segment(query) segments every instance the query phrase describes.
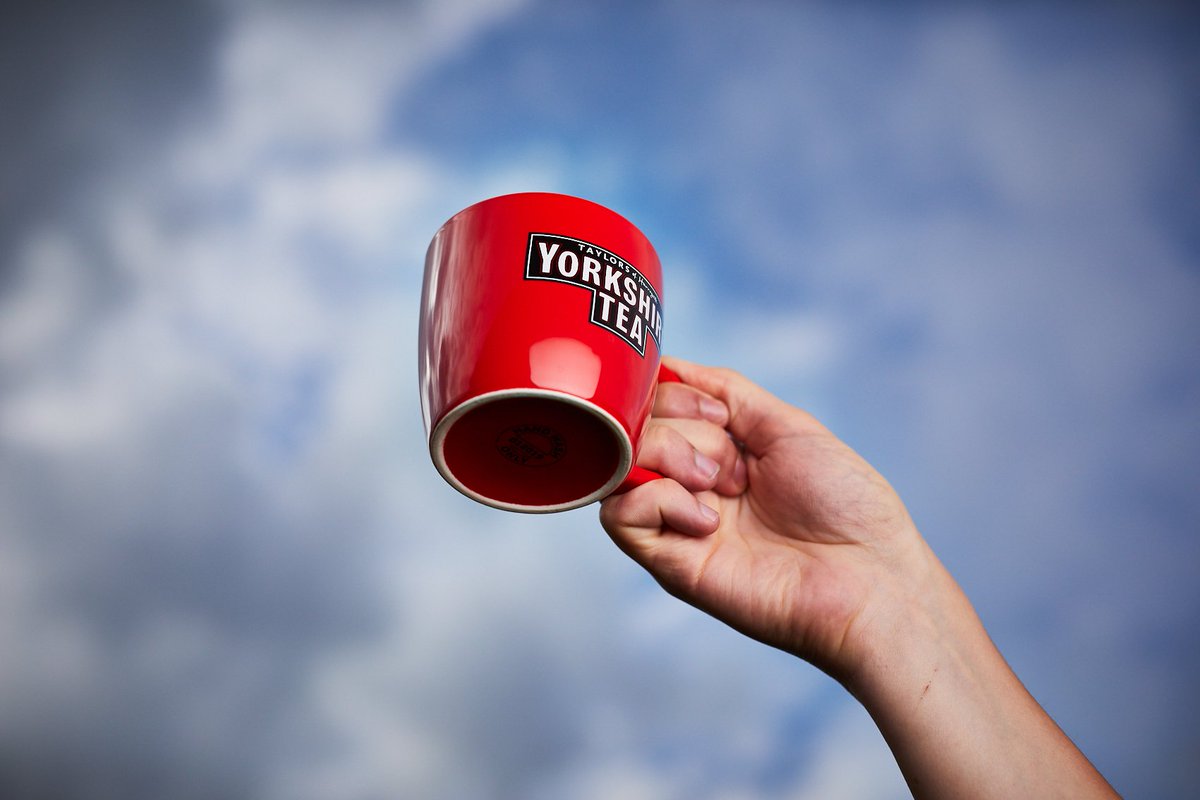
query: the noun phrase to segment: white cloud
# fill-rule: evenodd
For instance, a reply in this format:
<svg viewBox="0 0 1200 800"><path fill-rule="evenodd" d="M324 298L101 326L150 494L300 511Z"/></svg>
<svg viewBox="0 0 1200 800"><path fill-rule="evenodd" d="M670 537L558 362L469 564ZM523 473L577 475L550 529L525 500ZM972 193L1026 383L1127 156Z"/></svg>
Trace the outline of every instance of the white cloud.
<svg viewBox="0 0 1200 800"><path fill-rule="evenodd" d="M724 730L724 768L759 761L769 750L766 729L779 707L811 693L814 676L791 676L792 664L758 658L758 648L643 585L648 581L605 540L591 511L536 521L476 508L439 481L425 457L415 393L416 298L425 245L442 218L480 197L515 189L556 187L563 162L538 155L468 177L418 151L389 145L381 135L390 98L438 55L451 52L487 21L450 9L451 19L398 30L392 18L256 11L234 20L220 67L223 82L202 124L166 154L167 169L109 187L88 239L65 223L49 224L18 267L26 279L5 301L6 363L24 369L0 400L0 433L9 449L8 474L35 464L40 493L6 481L7 560L38 581L13 581L4 590L23 623L1 626L4 696L30 698L6 709L9 727L40 713L48 742L72 728L108 767L76 764L79 780L138 781L119 766L153 739L163 760L189 753L216 785L247 785L278 796L488 796L571 788L598 796L615 785L648 793L679 783L678 766L657 764L645 751ZM100 262L112 271L117 297L81 329L71 321L93 310L86 275ZM125 734L100 743L98 725L119 701ZM708 768L698 753L686 759L691 782ZM57 545L38 538L55 529Z"/></svg>
<svg viewBox="0 0 1200 800"><path fill-rule="evenodd" d="M523 0L453 2L422 2L392 5L326 6L315 5L286 9L270 3L236 9L218 61L216 124L199 115L195 132L178 148L177 167L186 180L205 183L236 180L262 161L281 159L291 162L331 155L342 157L356 149L381 146L399 98L426 73L521 8Z"/></svg>
<svg viewBox="0 0 1200 800"><path fill-rule="evenodd" d="M602 537L591 510L537 520L480 509L440 482L425 455L415 391L416 296L426 242L444 217L479 198L512 190L643 187L644 175L624 175L621 160L537 139L473 171L389 136L390 114L422 77L461 53L517 5L429 3L395 7L233 9L210 104L195 110L194 125L138 174L103 190L86 226L53 219L29 236L0 313L0 599L10 612L0 619L0 734L14 742L36 716L48 742L72 729L105 757L194 758L227 785L265 796L674 796L731 798L764 794L882 798L904 792L893 762L864 713L848 709L820 725L801 773L779 762L796 743L788 729L832 687L812 670L737 636L659 592ZM1156 595L1123 616L1088 615L1097 592L1058 596L1056 581L1086 548L1104 576L1095 559L1131 554L1108 538L1091 542L1105 515L1087 505L1106 466L1119 457L1141 477L1187 462L1187 443L1156 446L1195 419L1189 406L1139 416L1154 380L1177 373L1196 295L1184 259L1141 200L1147 169L1136 153L1179 125L1152 62L1121 76L1112 110L1089 90L1092 61L1062 65L1043 89L988 22L928 23L911 42L919 56L864 100L844 93L871 80L799 82L778 54L800 53L810 68L835 67L852 55L822 12L759 12L712 81L714 124L689 128L664 170L709 170L721 227L739 233L738 276L770 280L772 300L733 291L697 246L666 245L670 351L739 367L816 410L864 425L847 403L878 402L880 451L906 447L901 475L958 559L976 558L1001 577L968 573L992 609L1055 607L1077 635L1058 647L1107 654L1163 601ZM912 202L900 192L961 181L963 165L1015 219L944 196ZM978 526L956 552L949 525L977 522L978 508L997 508L1024 527ZM918 174L867 175L874 151ZM894 39L890 25L864 22L853 29L869 43ZM1153 695L1137 727L1153 738L1162 695ZM115 709L128 732L105 740L103 720ZM811 177L820 208L791 204ZM1186 569L1158 552L1146 562L1175 576ZM882 126L859 126L857 117L880 107ZM702 35L724 41L732 22ZM1104 609L1130 599L1129 584Z"/></svg>
<svg viewBox="0 0 1200 800"><path fill-rule="evenodd" d="M50 351L74 326L74 322L85 307L84 288L76 276L84 260L83 256L70 240L49 230L30 236L18 258L24 265L19 271L18 287L0 301L0 359L7 370L29 367L27 362L35 354Z"/></svg>
<svg viewBox="0 0 1200 800"><path fill-rule="evenodd" d="M847 703L824 729L815 751L811 755L813 769L793 796L807 800L850 797L866 800L886 800L909 797L903 778L884 740L866 712L860 707Z"/></svg>

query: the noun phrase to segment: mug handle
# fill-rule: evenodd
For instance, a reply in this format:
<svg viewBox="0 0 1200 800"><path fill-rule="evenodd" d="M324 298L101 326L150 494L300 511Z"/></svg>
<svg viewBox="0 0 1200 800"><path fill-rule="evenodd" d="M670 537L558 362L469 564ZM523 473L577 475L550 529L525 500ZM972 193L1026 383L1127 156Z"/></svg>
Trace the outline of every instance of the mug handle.
<svg viewBox="0 0 1200 800"><path fill-rule="evenodd" d="M648 469L634 465L624 480L611 494L622 494L646 483L663 478L663 475ZM680 377L668 367L660 363L658 374L657 383L682 382Z"/></svg>

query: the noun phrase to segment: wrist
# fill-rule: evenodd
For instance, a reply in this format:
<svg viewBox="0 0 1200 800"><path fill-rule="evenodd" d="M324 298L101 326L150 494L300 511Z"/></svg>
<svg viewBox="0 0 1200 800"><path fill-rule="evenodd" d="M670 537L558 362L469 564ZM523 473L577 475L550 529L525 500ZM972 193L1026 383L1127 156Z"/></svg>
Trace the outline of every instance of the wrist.
<svg viewBox="0 0 1200 800"><path fill-rule="evenodd" d="M1112 798L1117 796L1101 776L1029 694L999 653L962 590L928 548L928 555L913 564L916 570L880 580L878 597L884 600L864 616L856 635L859 646L853 665L839 679L872 716L892 750L915 798L999 798L1045 796L1047 786L1059 787L1059 796Z"/></svg>
<svg viewBox="0 0 1200 800"><path fill-rule="evenodd" d="M878 577L870 601L856 619L847 636L847 656L836 678L869 709L876 702L915 692L919 695L943 662L971 660L984 648L991 649L990 640L967 598L945 568L917 534L911 553L891 566Z"/></svg>

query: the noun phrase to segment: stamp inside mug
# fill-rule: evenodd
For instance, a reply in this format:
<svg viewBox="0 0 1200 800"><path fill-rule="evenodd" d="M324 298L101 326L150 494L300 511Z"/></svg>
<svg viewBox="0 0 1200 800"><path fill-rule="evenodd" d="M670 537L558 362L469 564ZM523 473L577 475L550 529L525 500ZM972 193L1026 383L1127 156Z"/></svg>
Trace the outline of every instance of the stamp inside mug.
<svg viewBox="0 0 1200 800"><path fill-rule="evenodd" d="M511 390L478 397L454 410L440 423L431 443L435 464L454 487L476 500L507 510L538 512L563 510L588 504L612 491L627 471L632 457L628 440L612 417L586 401L560 393L535 390Z"/></svg>

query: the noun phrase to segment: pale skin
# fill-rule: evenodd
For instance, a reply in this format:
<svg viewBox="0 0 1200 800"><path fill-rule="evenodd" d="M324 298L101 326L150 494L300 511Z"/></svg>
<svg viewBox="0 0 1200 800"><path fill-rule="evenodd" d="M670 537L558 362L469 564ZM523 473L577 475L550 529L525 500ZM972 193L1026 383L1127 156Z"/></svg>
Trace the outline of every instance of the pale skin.
<svg viewBox="0 0 1200 800"><path fill-rule="evenodd" d="M666 476L601 503L601 523L617 545L650 573L667 591L755 639L805 659L843 684L867 709L889 745L915 798L1115 798L1115 791L1025 689L995 647L965 595L922 538L900 498L881 475L812 416L774 396L735 372L664 358L683 382L661 384L638 463Z"/></svg>

